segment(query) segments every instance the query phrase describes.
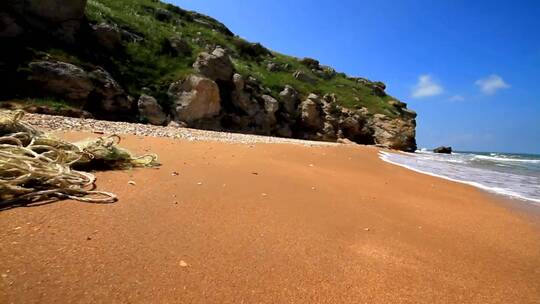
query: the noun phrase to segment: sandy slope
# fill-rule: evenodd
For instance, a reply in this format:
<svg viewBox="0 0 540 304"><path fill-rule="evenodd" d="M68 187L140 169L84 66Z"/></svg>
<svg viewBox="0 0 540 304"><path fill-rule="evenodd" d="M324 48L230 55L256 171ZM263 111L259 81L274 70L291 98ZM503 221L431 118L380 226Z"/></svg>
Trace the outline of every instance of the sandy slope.
<svg viewBox="0 0 540 304"><path fill-rule="evenodd" d="M150 150L160 155L162 168L98 173L100 189L117 193L122 200L112 205L97 205L66 201L38 207L14 209L0 212L0 303L380 303L540 303L540 230L537 223L474 188L418 174L380 161L375 148L352 146L309 147L287 144L238 144L211 142L192 142L169 139L128 136L123 144L138 154ZM88 134L66 134L70 138L85 138Z"/></svg>

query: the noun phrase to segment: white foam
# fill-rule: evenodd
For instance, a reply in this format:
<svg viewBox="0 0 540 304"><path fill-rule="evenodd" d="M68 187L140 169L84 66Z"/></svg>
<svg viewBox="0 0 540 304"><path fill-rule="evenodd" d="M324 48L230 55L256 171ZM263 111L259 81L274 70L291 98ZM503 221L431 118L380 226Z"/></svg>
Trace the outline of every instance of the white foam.
<svg viewBox="0 0 540 304"><path fill-rule="evenodd" d="M386 162L423 174L440 178L451 181L469 185L494 193L506 196L525 201L532 202L540 204L540 198L534 198L528 197L516 192L511 190L498 187L488 186L478 182L469 181L450 177L438 174L431 172L418 169L406 164L400 163L396 161L391 160L390 157L398 155L396 154L380 151L379 154L381 159ZM412 154L408 155L404 154L408 157L416 157Z"/></svg>
<svg viewBox="0 0 540 304"><path fill-rule="evenodd" d="M516 162L540 164L540 160L524 159L520 159L501 157L489 156L481 155L477 155L472 158L474 159L479 159L492 161L507 162Z"/></svg>

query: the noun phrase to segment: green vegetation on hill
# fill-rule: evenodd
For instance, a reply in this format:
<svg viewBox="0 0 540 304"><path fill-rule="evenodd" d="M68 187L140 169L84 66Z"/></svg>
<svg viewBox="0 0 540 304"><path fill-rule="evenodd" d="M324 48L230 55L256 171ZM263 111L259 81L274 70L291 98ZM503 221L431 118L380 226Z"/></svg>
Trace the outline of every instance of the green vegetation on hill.
<svg viewBox="0 0 540 304"><path fill-rule="evenodd" d="M358 108L365 107L372 113L381 113L391 116L397 115L397 110L387 102L394 98L387 95L375 94L369 85L350 78L339 72L323 78L315 73L307 66L311 62L303 62L299 59L271 51L272 56L265 56L270 52L259 44L250 43L230 33L224 25L215 20L197 13L184 10L171 5L151 0L88 0L86 15L93 24L104 23L115 24L122 29L141 37L140 41L129 42L125 49L125 56L111 58L117 74L121 76L120 80L129 93L136 95L142 87L147 87L157 96L162 96L170 84L192 72L192 66L198 53L204 51L206 47L219 45L229 50L237 71L245 76L254 76L276 98L285 85L293 85L304 97L310 93L325 94L336 94L338 103L349 108ZM191 51L189 55L173 56L164 51L164 46L171 37L179 37L189 45ZM294 71L303 71L313 82L300 81L293 76ZM278 71L269 71L267 67L270 62L279 67ZM71 61L69 55L55 54Z"/></svg>

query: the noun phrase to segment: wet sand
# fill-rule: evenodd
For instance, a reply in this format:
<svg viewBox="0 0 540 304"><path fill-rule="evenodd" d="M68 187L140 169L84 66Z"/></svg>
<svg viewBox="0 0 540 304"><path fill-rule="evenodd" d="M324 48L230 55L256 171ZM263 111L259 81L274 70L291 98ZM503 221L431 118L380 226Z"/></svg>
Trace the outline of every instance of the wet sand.
<svg viewBox="0 0 540 304"><path fill-rule="evenodd" d="M121 198L116 204L102 205L66 201L35 207L0 211L0 303L540 303L540 231L538 222L492 196L472 187L420 174L378 160L377 148L348 145L312 147L288 144L246 144L125 136L122 145L137 153L156 152L163 164L161 168L97 173L99 189L116 193ZM86 138L89 134L73 133L64 136L71 139Z"/></svg>

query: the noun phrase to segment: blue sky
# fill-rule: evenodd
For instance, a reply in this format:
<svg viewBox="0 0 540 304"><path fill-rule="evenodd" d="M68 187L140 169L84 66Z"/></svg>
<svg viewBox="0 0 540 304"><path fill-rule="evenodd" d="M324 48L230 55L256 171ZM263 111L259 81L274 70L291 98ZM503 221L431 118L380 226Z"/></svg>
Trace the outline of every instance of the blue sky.
<svg viewBox="0 0 540 304"><path fill-rule="evenodd" d="M271 1L243 0L228 1L218 0L169 0L174 4L209 15L223 22L236 34L253 42L260 42L271 49L290 55L315 58L348 74L386 82L388 93L404 101L419 114L417 136L419 147L429 148L441 145L450 145L460 150L540 153L540 1L482 1L451 1L413 0L361 1L275 0Z"/></svg>

